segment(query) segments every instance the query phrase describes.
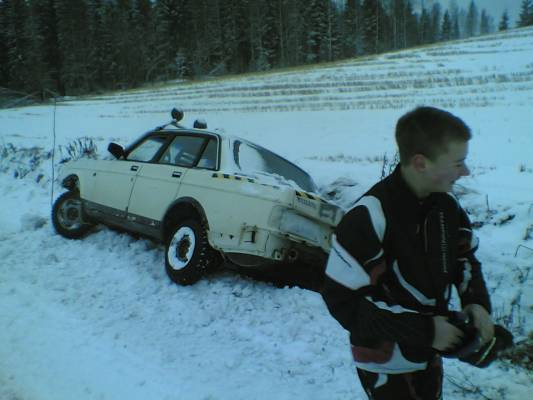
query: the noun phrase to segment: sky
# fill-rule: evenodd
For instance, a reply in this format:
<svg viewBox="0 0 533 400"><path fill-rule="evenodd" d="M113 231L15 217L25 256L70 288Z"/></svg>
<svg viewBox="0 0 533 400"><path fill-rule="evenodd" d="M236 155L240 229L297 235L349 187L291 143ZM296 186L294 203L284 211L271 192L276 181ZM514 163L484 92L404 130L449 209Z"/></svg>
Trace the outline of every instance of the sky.
<svg viewBox="0 0 533 400"><path fill-rule="evenodd" d="M520 6L523 0L474 0L479 10L486 9L489 14L493 17L496 23L498 23L504 11L507 9L512 27L516 22L520 12ZM471 0L455 0L460 8L467 10ZM440 3L444 6L449 5L452 0L440 0ZM433 2L433 0L413 0L418 1L423 2L427 5Z"/></svg>

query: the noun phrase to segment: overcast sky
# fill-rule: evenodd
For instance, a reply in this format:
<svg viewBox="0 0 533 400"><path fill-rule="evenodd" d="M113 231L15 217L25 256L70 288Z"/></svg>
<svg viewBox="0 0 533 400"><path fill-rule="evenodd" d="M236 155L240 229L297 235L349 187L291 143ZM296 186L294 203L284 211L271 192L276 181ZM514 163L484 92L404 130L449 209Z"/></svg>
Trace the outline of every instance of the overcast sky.
<svg viewBox="0 0 533 400"><path fill-rule="evenodd" d="M474 0L480 12L483 8L493 17L496 23L499 23L501 17L504 11L507 10L510 18L511 27L514 27L517 21L520 11L520 7L522 0ZM455 0L459 6L464 9L467 9L471 0ZM427 6L437 0L414 0L414 3L418 2L423 3ZM452 0L440 0L439 2L446 8Z"/></svg>

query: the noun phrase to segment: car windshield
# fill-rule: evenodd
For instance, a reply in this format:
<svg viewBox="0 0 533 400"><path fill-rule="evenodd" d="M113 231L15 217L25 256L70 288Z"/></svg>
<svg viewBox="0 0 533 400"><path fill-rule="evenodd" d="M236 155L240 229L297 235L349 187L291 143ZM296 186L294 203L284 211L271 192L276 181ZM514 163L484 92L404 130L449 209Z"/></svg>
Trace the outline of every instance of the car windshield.
<svg viewBox="0 0 533 400"><path fill-rule="evenodd" d="M316 185L308 174L304 171L290 162L272 152L261 147L240 141L235 141L233 150L234 156L234 160L237 165L242 171L251 173L258 172L266 173L283 177L285 180L293 182L304 191L312 192L316 192Z"/></svg>

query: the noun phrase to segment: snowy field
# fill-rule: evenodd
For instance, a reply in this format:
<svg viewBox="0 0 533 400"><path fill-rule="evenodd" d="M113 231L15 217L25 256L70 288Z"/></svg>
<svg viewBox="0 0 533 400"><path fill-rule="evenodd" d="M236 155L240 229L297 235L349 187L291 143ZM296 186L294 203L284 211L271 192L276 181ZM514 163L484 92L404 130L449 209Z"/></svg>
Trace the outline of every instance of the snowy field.
<svg viewBox="0 0 533 400"><path fill-rule="evenodd" d="M403 113L420 104L443 107L463 118L473 129L469 160L472 173L455 188L476 227L482 245L478 252L492 296L495 320L511 329L520 342L533 330L533 29L522 29L475 39L308 68L191 83L181 83L93 97L64 99L53 105L0 110L0 400L137 400L366 399L354 374L346 333L328 313L319 294L298 288L278 288L228 272L216 274L191 287L173 286L164 273L163 247L103 228L81 241L69 241L54 233L50 221L53 133L55 123L56 136L55 175L66 145L81 137L93 138L102 158L111 139L125 145L147 130L168 121L171 107L183 107L187 126L198 116L206 119L210 128L241 136L274 150L309 170L324 193L336 188L335 201L346 208L378 179L396 152L393 137L394 123ZM445 399L533 399L533 373L504 359L483 370L446 360ZM55 182L54 199L62 191Z"/></svg>

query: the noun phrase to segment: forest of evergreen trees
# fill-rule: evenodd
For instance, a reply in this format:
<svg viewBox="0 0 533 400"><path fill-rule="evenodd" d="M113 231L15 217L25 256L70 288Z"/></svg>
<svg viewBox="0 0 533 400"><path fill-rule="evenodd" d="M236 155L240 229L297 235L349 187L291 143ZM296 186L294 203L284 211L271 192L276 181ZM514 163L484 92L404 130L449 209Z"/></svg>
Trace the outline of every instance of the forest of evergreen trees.
<svg viewBox="0 0 533 400"><path fill-rule="evenodd" d="M446 10L437 1L429 8L425 8L420 0L27 0L0 0L0 89L20 92L43 98L57 95L72 95L112 89L133 87L149 82L267 70L275 68L315 63L371 54L471 36L510 28L507 12L497 22L472 0L466 9L460 8L454 0ZM533 0L523 0L519 25L533 24Z"/></svg>

